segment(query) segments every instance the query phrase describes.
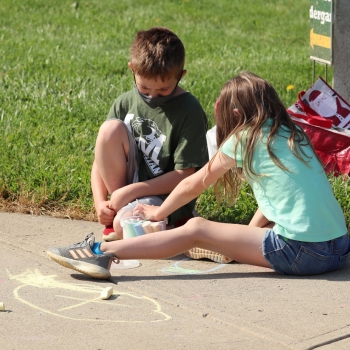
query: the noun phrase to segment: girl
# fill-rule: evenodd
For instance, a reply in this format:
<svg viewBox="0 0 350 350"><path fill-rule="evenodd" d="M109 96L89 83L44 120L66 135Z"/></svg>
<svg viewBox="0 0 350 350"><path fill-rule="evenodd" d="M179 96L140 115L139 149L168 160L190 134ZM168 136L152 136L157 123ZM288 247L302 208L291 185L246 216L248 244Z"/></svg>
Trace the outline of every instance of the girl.
<svg viewBox="0 0 350 350"><path fill-rule="evenodd" d="M349 251L349 239L343 213L335 198L322 166L306 134L294 124L273 87L266 81L250 72L243 72L225 84L219 96L216 111L218 152L207 165L181 182L173 191L160 207L139 204L133 213L149 220L160 221L177 209L201 194L209 185L214 184L217 194L222 190L233 201L237 198L243 175L253 189L259 208L248 226L213 222L199 217L191 219L184 226L171 230L152 233L131 239L105 243L95 243L93 235L89 234L84 241L65 248L51 248L47 253L58 263L94 277L108 278L111 259L158 259L172 257L195 247L213 251L229 257L238 262L270 268L281 274L302 275L312 275L337 270L345 264ZM76 250L88 250L87 257L81 257Z"/></svg>

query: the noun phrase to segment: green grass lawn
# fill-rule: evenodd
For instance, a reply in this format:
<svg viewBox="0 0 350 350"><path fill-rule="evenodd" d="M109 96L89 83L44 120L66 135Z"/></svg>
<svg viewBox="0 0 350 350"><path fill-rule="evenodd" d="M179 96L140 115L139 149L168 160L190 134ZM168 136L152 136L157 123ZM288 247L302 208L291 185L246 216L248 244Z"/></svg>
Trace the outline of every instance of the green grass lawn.
<svg viewBox="0 0 350 350"><path fill-rule="evenodd" d="M214 103L224 82L243 69L250 70L265 78L273 84L287 107L296 100L298 91L308 88L312 82L312 64L309 58L309 1L275 0L252 0L248 2L237 0L166 0L159 2L148 0L139 1L131 0L60 1L46 0L2 0L0 4L0 179L0 197L3 210L20 210L38 212L58 213L73 217L94 219L90 179L90 174L95 139L99 127L105 119L114 100L118 95L132 87L133 79L127 66L130 45L137 31L155 26L166 26L178 34L186 48L186 68L188 73L180 84L199 98L212 125ZM217 209L211 189L202 195L198 204L198 211L205 217L228 222L247 222L257 206L249 189L245 185L241 192L240 203L231 209L224 205ZM330 178L345 212L350 212L347 193L348 180ZM318 74L323 74L324 66L316 66ZM287 85L294 85L294 89L287 91Z"/></svg>

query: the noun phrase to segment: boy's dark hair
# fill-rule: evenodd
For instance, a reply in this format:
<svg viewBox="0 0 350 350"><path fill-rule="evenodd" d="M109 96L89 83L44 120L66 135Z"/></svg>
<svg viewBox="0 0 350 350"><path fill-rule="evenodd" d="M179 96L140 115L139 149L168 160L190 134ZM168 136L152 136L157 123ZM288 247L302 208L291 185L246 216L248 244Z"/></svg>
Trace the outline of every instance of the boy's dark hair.
<svg viewBox="0 0 350 350"><path fill-rule="evenodd" d="M181 41L175 33L164 27L154 27L146 31L142 30L138 32L131 46L130 52L132 65L134 74L137 74L147 79L160 77L164 81L165 78L169 79L174 77L180 79L184 67L185 59L185 50Z"/></svg>

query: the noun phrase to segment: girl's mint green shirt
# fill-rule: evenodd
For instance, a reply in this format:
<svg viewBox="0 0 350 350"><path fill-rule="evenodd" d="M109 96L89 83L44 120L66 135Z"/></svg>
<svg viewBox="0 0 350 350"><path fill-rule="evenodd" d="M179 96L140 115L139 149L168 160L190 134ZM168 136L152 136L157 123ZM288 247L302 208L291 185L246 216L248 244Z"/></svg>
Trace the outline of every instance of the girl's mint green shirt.
<svg viewBox="0 0 350 350"><path fill-rule="evenodd" d="M333 193L332 189L323 169L310 146L302 146L304 151L310 158L306 158L307 164L298 159L288 147L287 140L290 134L289 130L280 129L272 147L275 154L289 171L281 170L271 159L267 151L266 139L270 131L270 123L266 122L263 127L263 137L256 145L253 156L252 167L255 172L264 176L250 176L245 173L246 178L252 188L260 210L267 219L275 223L274 229L275 233L290 239L308 242L321 242L331 240L346 234L347 228L342 210ZM244 136L234 155L236 136L231 136L220 149L223 153L234 159L238 167L242 167L244 144Z"/></svg>

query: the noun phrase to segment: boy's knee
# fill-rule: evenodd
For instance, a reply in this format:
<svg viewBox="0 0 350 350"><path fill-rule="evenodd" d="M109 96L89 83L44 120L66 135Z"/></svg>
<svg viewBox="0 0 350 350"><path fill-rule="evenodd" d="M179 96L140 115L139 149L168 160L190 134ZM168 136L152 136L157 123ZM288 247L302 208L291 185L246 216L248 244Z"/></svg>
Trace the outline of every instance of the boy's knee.
<svg viewBox="0 0 350 350"><path fill-rule="evenodd" d="M120 220L118 216L116 216L113 221L113 228L118 238L121 239L123 238L123 232L122 228L120 224Z"/></svg>
<svg viewBox="0 0 350 350"><path fill-rule="evenodd" d="M110 120L104 122L99 129L98 138L99 139L105 142L114 141L118 140L119 141L126 141L128 137L127 134L126 127L121 121L117 120Z"/></svg>

